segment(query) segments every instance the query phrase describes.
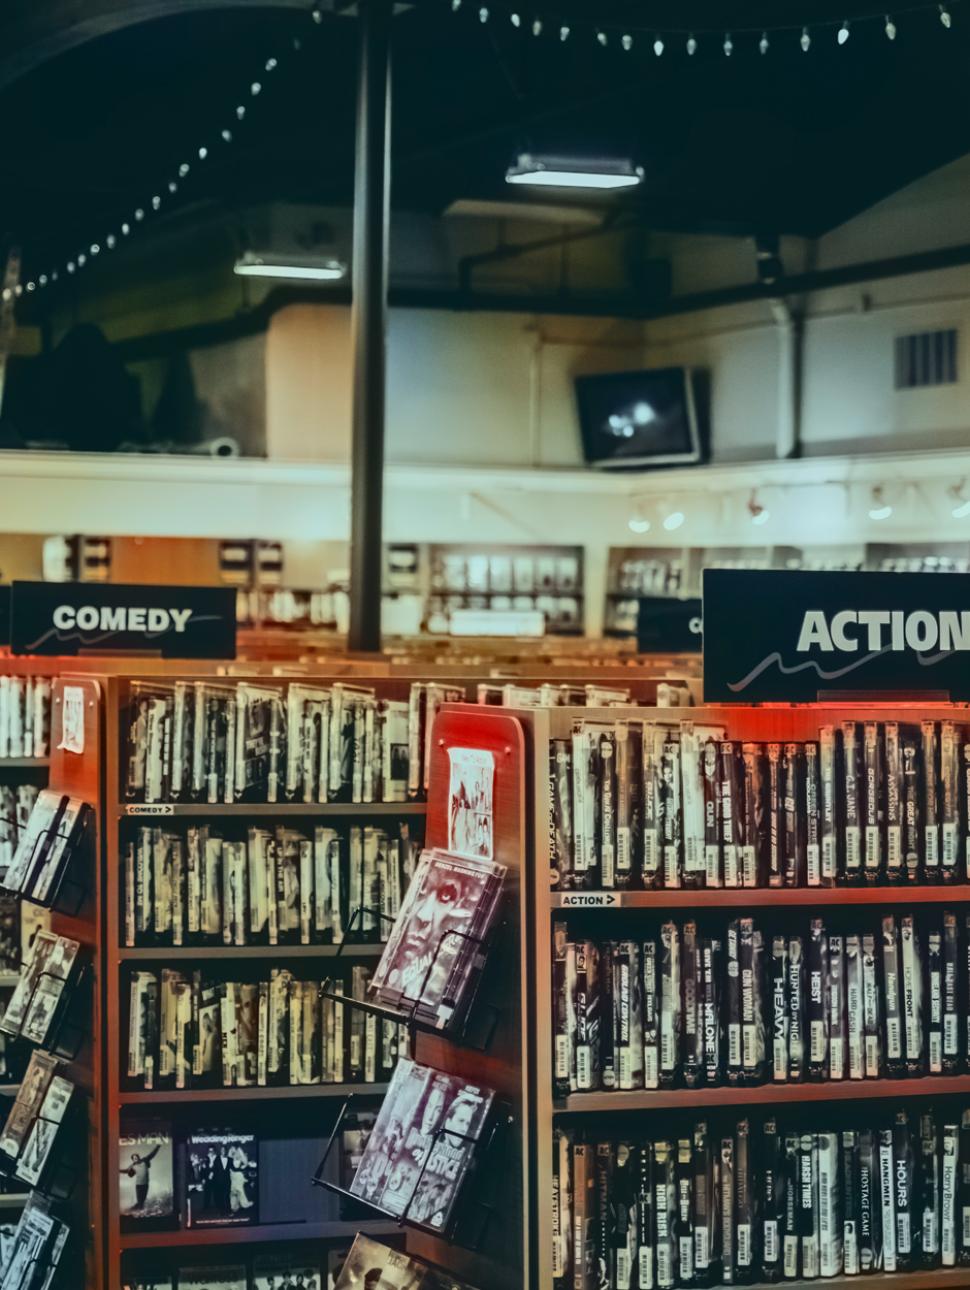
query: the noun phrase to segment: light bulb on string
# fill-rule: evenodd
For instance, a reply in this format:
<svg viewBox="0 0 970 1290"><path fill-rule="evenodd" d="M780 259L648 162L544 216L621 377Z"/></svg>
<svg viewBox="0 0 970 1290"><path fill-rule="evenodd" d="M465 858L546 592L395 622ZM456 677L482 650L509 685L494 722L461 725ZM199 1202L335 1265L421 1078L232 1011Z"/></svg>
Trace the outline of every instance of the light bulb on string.
<svg viewBox="0 0 970 1290"><path fill-rule="evenodd" d="M57 270L53 270L50 276L50 280L52 283L57 282L59 278L59 274Z"/></svg>
<svg viewBox="0 0 970 1290"><path fill-rule="evenodd" d="M481 23L487 23L489 16L489 11L487 7L483 6L479 10L479 18Z"/></svg>
<svg viewBox="0 0 970 1290"><path fill-rule="evenodd" d="M946 4L939 4L939 14L941 23L946 29L950 29L952 24L952 17Z"/></svg>
<svg viewBox="0 0 970 1290"><path fill-rule="evenodd" d="M571 29L567 24L560 27L559 37L561 42L566 42L571 34Z"/></svg>
<svg viewBox="0 0 970 1290"><path fill-rule="evenodd" d="M321 24L323 20L323 14L321 9L315 6L311 14L312 19L315 24Z"/></svg>
<svg viewBox="0 0 970 1290"><path fill-rule="evenodd" d="M292 41L292 47L295 52L300 52L302 48L302 43L298 37L294 37Z"/></svg>
<svg viewBox="0 0 970 1290"><path fill-rule="evenodd" d="M198 150L198 154L199 160L203 160L207 159L208 154L208 150L206 146L201 146Z"/></svg>
<svg viewBox="0 0 970 1290"><path fill-rule="evenodd" d="M840 46L844 45L848 41L850 33L848 20L845 20L837 33L837 41Z"/></svg>
<svg viewBox="0 0 970 1290"><path fill-rule="evenodd" d="M270 57L266 62L263 69L267 72L272 72L278 65L278 60L274 57Z"/></svg>
<svg viewBox="0 0 970 1290"><path fill-rule="evenodd" d="M154 195L151 200L151 203L153 210L158 211L161 205L161 197L157 195Z"/></svg>
<svg viewBox="0 0 970 1290"><path fill-rule="evenodd" d="M76 259L77 267L80 268L84 267L87 262L87 256L83 253L79 253Z"/></svg>
<svg viewBox="0 0 970 1290"><path fill-rule="evenodd" d="M228 128L224 128L221 132L221 137L224 142L228 144L232 142L232 132Z"/></svg>
<svg viewBox="0 0 970 1290"><path fill-rule="evenodd" d="M123 222L121 226L121 232L123 236L128 236L130 233L130 226L127 222Z"/></svg>
<svg viewBox="0 0 970 1290"><path fill-rule="evenodd" d="M40 274L38 280L40 287L46 287L49 280L47 274Z"/></svg>
<svg viewBox="0 0 970 1290"><path fill-rule="evenodd" d="M178 186L177 182L173 180L168 182L168 189L169 193L173 195L177 192Z"/></svg>
<svg viewBox="0 0 970 1290"><path fill-rule="evenodd" d="M532 22L532 33L534 37L538 37L541 35L543 28L543 24L541 20L537 18Z"/></svg>
<svg viewBox="0 0 970 1290"><path fill-rule="evenodd" d="M190 173L190 167L189 163L183 163L179 165L178 174L180 178L184 178Z"/></svg>
<svg viewBox="0 0 970 1290"><path fill-rule="evenodd" d="M605 31L599 29L596 34L598 43L603 47L606 47L608 43L608 37Z"/></svg>
<svg viewBox="0 0 970 1290"><path fill-rule="evenodd" d="M763 56L767 54L769 47L769 40L766 32L763 32L759 44L759 51Z"/></svg>
<svg viewBox="0 0 970 1290"><path fill-rule="evenodd" d="M730 33L727 33L723 45L723 51L726 57L730 57L732 55L734 46Z"/></svg>
<svg viewBox="0 0 970 1290"><path fill-rule="evenodd" d="M658 34L653 44L653 51L658 58L664 53L664 43L661 37Z"/></svg>
<svg viewBox="0 0 970 1290"><path fill-rule="evenodd" d="M18 283L15 287L14 291L17 298L21 297L23 293L23 285Z"/></svg>
<svg viewBox="0 0 970 1290"><path fill-rule="evenodd" d="M895 40L897 32L896 26L890 15L886 15L884 28L886 37L891 41Z"/></svg>
<svg viewBox="0 0 970 1290"><path fill-rule="evenodd" d="M512 25L518 29L521 25L521 16L517 12L513 12L510 16L510 20Z"/></svg>
<svg viewBox="0 0 970 1290"><path fill-rule="evenodd" d="M246 113L246 109L244 105L239 105L235 108L237 119L241 120L245 118Z"/></svg>
<svg viewBox="0 0 970 1290"><path fill-rule="evenodd" d="M98 243L93 243L90 247L90 253L92 257L97 256L100 252L101 248Z"/></svg>
<svg viewBox="0 0 970 1290"><path fill-rule="evenodd" d="M696 52L697 48L697 42L693 34L689 34L686 44L686 50L689 56L693 56Z"/></svg>
<svg viewBox="0 0 970 1290"><path fill-rule="evenodd" d="M262 87L260 82L254 81L250 87L250 93L252 97L256 97L260 94Z"/></svg>
<svg viewBox="0 0 970 1290"><path fill-rule="evenodd" d="M36 284L33 280L29 280L26 285L26 292L30 293L34 292L36 288Z"/></svg>
<svg viewBox="0 0 970 1290"><path fill-rule="evenodd" d="M624 34L621 38L621 44L624 50L628 52L633 48L633 37L629 34Z"/></svg>
<svg viewBox="0 0 970 1290"><path fill-rule="evenodd" d="M800 39L800 44L802 51L807 53L811 46L811 37L807 27L803 27Z"/></svg>
<svg viewBox="0 0 970 1290"><path fill-rule="evenodd" d="M457 12L461 6L462 0L452 0L452 11Z"/></svg>
<svg viewBox="0 0 970 1290"><path fill-rule="evenodd" d="M144 218L145 213L142 208L137 208L134 213L134 217L137 222L141 222Z"/></svg>
<svg viewBox="0 0 970 1290"><path fill-rule="evenodd" d="M113 250L116 245L116 236L113 234L108 234L105 239L105 243L108 250Z"/></svg>

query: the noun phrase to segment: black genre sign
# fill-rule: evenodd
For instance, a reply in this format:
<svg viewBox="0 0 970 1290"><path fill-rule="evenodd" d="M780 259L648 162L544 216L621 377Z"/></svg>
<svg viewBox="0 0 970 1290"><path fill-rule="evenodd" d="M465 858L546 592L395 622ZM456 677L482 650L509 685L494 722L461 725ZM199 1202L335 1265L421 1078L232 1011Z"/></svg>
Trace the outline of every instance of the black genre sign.
<svg viewBox="0 0 970 1290"><path fill-rule="evenodd" d="M700 653L702 647L702 603L700 599L680 599L656 597L640 597L639 602L637 628L638 651L645 653L686 652Z"/></svg>
<svg viewBox="0 0 970 1290"><path fill-rule="evenodd" d="M952 700L970 700L970 575L952 574L706 570L703 575L704 655L704 695L707 702L806 702L833 692L948 696Z"/></svg>
<svg viewBox="0 0 970 1290"><path fill-rule="evenodd" d="M84 653L150 653L167 658L234 658L236 651L236 590L229 588L127 585L116 584L14 582L11 599L11 650L12 654L73 655Z"/></svg>

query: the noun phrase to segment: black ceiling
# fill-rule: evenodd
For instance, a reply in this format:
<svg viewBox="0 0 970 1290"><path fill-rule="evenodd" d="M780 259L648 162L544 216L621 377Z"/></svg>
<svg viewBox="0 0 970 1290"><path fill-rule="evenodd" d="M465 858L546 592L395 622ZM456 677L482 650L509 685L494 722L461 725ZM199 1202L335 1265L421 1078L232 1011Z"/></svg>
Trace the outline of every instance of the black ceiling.
<svg viewBox="0 0 970 1290"><path fill-rule="evenodd" d="M936 3L896 14L897 40L885 38L882 14L862 22L858 3L726 3L722 0L554 0L523 7L519 30L508 19L518 0L489 0L490 22L477 19L482 0L465 0L456 15L449 0L418 0L395 21L393 201L397 208L438 211L457 198L509 198L503 170L517 147L633 153L646 169L647 181L635 198L651 228L818 234L918 176L970 149L966 70L970 48L970 7L954 6L952 30L942 27ZM4 131L1 229L23 239L30 269L97 238L158 191L169 208L202 202L228 207L281 198L346 204L352 193L356 20L329 14L316 26L303 7L243 5L187 11L182 3L177 14L142 21L78 43L9 82L0 94ZM0 61L18 57L18 40L35 39L44 0L16 1L0 21ZM699 51L688 58L682 35L671 39L660 59L651 50L653 27L698 29ZM202 142L212 153L170 199L163 184ZM781 9L794 29L773 34L767 56L757 50L760 23L777 21ZM798 47L802 21L833 23L816 29L808 55ZM846 10L856 17L844 48L834 34ZM619 37L636 14L634 49L624 53ZM728 10L735 52L727 59L721 49ZM610 31L607 49L597 45L591 15ZM232 118L235 103L254 103L241 127ZM557 37L561 14L574 28L565 45ZM536 11L547 18L539 39L529 29ZM253 78L265 85L255 104L246 94ZM236 132L231 148L218 142L225 124ZM270 75L260 70L271 55L281 63ZM294 36L304 43L299 57L289 56ZM65 0L49 0L51 23Z"/></svg>

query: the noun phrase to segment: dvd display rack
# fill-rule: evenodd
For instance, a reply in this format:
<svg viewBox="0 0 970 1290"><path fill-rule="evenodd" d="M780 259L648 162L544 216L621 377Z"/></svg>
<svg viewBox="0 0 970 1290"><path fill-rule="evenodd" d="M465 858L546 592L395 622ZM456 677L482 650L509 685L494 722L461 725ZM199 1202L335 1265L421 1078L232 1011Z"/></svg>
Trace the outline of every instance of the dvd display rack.
<svg viewBox="0 0 970 1290"><path fill-rule="evenodd" d="M613 721L626 717L670 722L670 712L614 709L598 711L563 708L515 712L524 729L530 762L527 861L532 883L532 941L529 1027L534 1035L535 1123L529 1165L528 1220L535 1234L536 1255L530 1290L549 1290L558 1283L554 1276L554 1135L559 1128L587 1133L593 1143L600 1136L638 1140L677 1137L676 1123L686 1135L697 1119L770 1115L777 1107L779 1122L796 1114L817 1128L823 1110L846 1125L903 1108L913 1112L970 1105L970 1073L924 1074L915 1077L792 1083L737 1084L601 1090L554 1096L555 1053L554 1049L553 926L565 923L570 939L611 941L637 938L649 924L655 930L662 920L722 923L749 914L770 932L771 922L817 917L878 922L883 916L956 911L961 925L970 907L970 885L964 876L949 884L878 886L683 888L563 891L550 889L552 810L550 786L550 741L570 737L574 721ZM816 740L823 725L848 721L962 721L967 707L940 703L848 704L785 707L703 706L690 711L693 723L723 727L729 739L774 742ZM783 1280L781 1285L845 1287L873 1283L904 1290L967 1286L970 1270L957 1266L807 1280ZM588 1284L570 1277L569 1288Z"/></svg>
<svg viewBox="0 0 970 1290"><path fill-rule="evenodd" d="M162 1126L176 1144L194 1130L227 1130L254 1134L259 1141L261 1206L255 1222L237 1226L186 1226L175 1222L134 1225L122 1219L115 1173L109 1174L106 1204L108 1290L183 1266L238 1262L265 1254L292 1254L294 1261L336 1245L348 1247L358 1230L390 1241L401 1236L396 1223L344 1215L332 1197L310 1187L313 1166L347 1094L357 1093L362 1106L377 1107L384 1083L251 1085L246 1087L135 1087L125 1069L131 973L174 968L189 977L195 970L216 981L264 979L275 966L316 979L325 979L339 949L346 966L374 964L382 948L378 943L328 944L247 944L125 945L123 850L140 826L157 824L178 831L196 823L244 838L248 826L285 827L312 832L316 826L374 825L382 828L404 822L421 835L427 806L423 800L367 803L238 802L223 804L187 800L148 806L128 799L123 786L134 679L124 677L107 681L105 786L106 856L106 991L110 1001L105 1060L107 1107L104 1140L109 1169L116 1166L122 1137ZM409 681L371 681L382 698L408 699ZM313 675L312 684L325 686L335 679Z"/></svg>

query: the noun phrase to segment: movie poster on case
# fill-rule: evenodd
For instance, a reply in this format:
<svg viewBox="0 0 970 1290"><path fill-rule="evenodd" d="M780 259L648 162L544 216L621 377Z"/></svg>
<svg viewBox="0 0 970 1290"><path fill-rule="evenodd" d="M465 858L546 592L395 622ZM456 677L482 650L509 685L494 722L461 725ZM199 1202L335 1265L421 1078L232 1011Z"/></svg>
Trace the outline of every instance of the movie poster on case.
<svg viewBox="0 0 970 1290"><path fill-rule="evenodd" d="M494 821L493 798L495 767L494 756L489 750L452 747L449 751L450 774L449 786L448 850L456 854L492 860L494 852Z"/></svg>

